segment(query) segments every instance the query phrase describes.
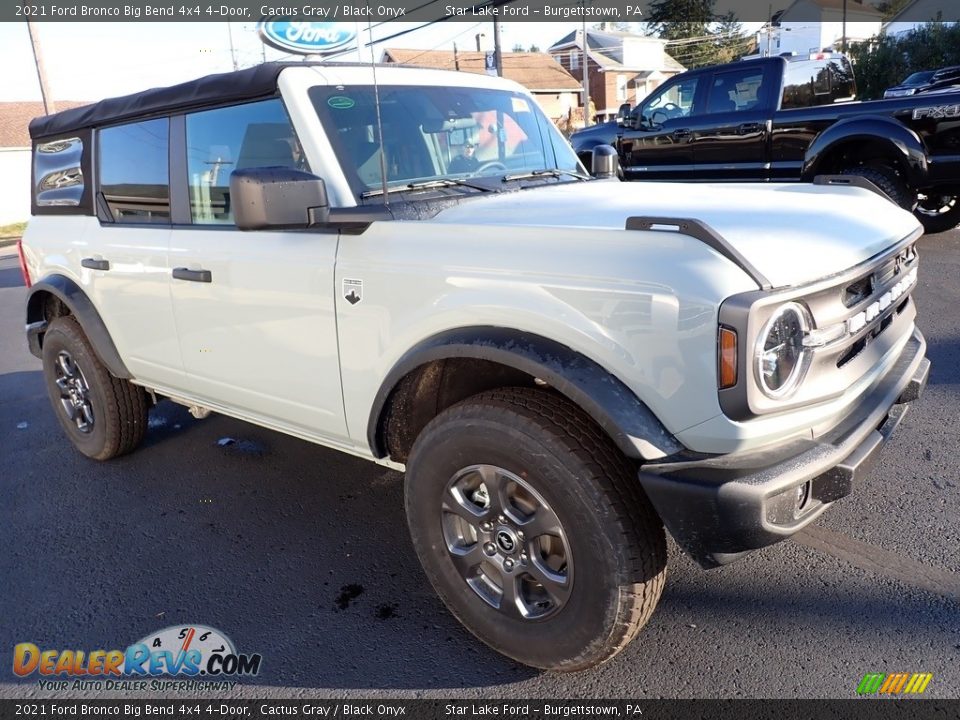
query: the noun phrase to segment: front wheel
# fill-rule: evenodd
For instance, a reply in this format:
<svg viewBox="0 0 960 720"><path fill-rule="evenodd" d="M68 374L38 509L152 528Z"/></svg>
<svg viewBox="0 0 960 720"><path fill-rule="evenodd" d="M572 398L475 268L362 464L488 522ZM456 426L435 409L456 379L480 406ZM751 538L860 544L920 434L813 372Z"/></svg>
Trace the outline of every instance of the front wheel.
<svg viewBox="0 0 960 720"><path fill-rule="evenodd" d="M914 213L923 226L926 232L932 234L945 232L960 224L960 197L953 195L944 195L934 191L927 194L922 194Z"/></svg>
<svg viewBox="0 0 960 720"><path fill-rule="evenodd" d="M916 204L916 199L913 193L893 168L878 166L854 166L841 171L841 175L856 176L861 177L869 181L885 193L890 200L899 206L907 210L912 210Z"/></svg>
<svg viewBox="0 0 960 720"><path fill-rule="evenodd" d="M407 466L405 502L413 544L429 580L449 609L473 634L499 652L525 664L544 669L571 671L587 668L607 660L625 647L648 621L661 595L666 575L666 550L663 526L640 487L635 468L581 410L561 396L534 389L512 388L482 393L444 411L425 428L414 445Z"/></svg>

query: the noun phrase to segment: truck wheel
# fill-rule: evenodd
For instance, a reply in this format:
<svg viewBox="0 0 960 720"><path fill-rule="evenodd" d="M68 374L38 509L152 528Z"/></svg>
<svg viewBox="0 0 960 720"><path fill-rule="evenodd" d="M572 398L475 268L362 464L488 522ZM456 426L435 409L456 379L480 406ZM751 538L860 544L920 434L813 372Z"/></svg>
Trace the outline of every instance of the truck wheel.
<svg viewBox="0 0 960 720"><path fill-rule="evenodd" d="M859 176L869 180L887 195L890 200L904 209L913 210L916 203L916 198L892 168L867 166L856 166L842 170L840 174Z"/></svg>
<svg viewBox="0 0 960 720"><path fill-rule="evenodd" d="M945 232L960 224L960 197L953 195L932 194L922 196L915 210L915 215L922 224L926 232L932 234Z"/></svg>
<svg viewBox="0 0 960 720"><path fill-rule="evenodd" d="M482 393L445 410L426 426L413 446L406 469L405 504L413 544L430 582L450 610L473 634L499 652L525 664L543 669L573 671L599 664L621 651L648 621L662 593L667 569L664 527L640 487L635 468L586 414L566 399L537 389L509 388Z"/></svg>
<svg viewBox="0 0 960 720"><path fill-rule="evenodd" d="M45 334L42 351L43 371L48 394L58 420L71 441L80 452L93 459L105 460L130 452L140 444L146 433L148 417L147 397L143 389L113 376L99 360L76 319L70 315L53 319Z"/></svg>

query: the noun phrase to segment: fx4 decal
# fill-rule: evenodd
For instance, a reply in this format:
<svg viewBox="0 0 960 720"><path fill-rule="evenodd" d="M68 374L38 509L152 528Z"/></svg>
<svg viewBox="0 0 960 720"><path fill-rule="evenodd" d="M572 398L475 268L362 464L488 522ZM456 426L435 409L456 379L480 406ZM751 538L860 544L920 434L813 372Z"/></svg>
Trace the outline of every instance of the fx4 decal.
<svg viewBox="0 0 960 720"><path fill-rule="evenodd" d="M913 120L926 118L937 119L960 117L960 104L915 108L913 111Z"/></svg>

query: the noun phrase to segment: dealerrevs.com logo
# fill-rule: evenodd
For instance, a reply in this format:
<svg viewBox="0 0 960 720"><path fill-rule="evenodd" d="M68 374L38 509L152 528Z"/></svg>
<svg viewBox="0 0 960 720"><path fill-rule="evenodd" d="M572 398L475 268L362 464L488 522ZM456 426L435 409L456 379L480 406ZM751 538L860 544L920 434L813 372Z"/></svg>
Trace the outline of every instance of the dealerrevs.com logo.
<svg viewBox="0 0 960 720"><path fill-rule="evenodd" d="M41 678L60 678L92 680L106 680L110 685L104 689L142 689L142 683L130 684L113 679L150 678L168 676L193 679L227 680L242 676L255 676L259 672L262 658L260 654L242 654L237 652L231 640L219 630L202 625L170 626L148 636L122 650L116 649L73 650L43 649L33 643L26 642L17 644L14 649L13 673L22 678L36 673Z"/></svg>
<svg viewBox="0 0 960 720"><path fill-rule="evenodd" d="M869 673L864 676L857 688L856 692L860 695L918 695L923 694L933 677L932 673L913 673L899 672L897 673Z"/></svg>

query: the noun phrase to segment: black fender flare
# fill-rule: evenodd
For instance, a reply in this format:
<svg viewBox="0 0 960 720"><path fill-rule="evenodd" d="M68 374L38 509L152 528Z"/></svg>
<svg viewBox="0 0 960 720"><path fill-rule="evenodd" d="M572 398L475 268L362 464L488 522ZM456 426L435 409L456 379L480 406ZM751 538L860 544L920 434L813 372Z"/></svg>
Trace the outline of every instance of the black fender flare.
<svg viewBox="0 0 960 720"><path fill-rule="evenodd" d="M407 374L426 363L450 358L466 358L492 361L540 379L575 403L592 417L626 456L640 460L645 459L630 437L644 440L665 455L671 455L683 449L682 445L669 433L652 412L623 382L592 360L565 345L532 333L497 327L479 326L446 331L424 340L405 353L387 375L374 400L368 423L368 441L375 458L385 457L387 453L379 431L387 403L393 391Z"/></svg>
<svg viewBox="0 0 960 720"><path fill-rule="evenodd" d="M77 320L94 349L99 359L116 378L128 379L133 378L122 360L110 335L100 315L87 295L77 283L64 275L53 274L32 285L27 300L27 319L28 333L32 331L37 333L37 342L30 341L31 350L38 358L41 345L38 338L46 328L44 322L44 295L49 294L58 298L70 311Z"/></svg>
<svg viewBox="0 0 960 720"><path fill-rule="evenodd" d="M887 145L903 171L909 186L914 189L925 186L928 175L927 153L922 141L916 133L895 119L881 116L864 116L845 119L832 125L817 136L806 152L800 179L808 182L821 173L824 160L839 146L859 140L866 140Z"/></svg>

